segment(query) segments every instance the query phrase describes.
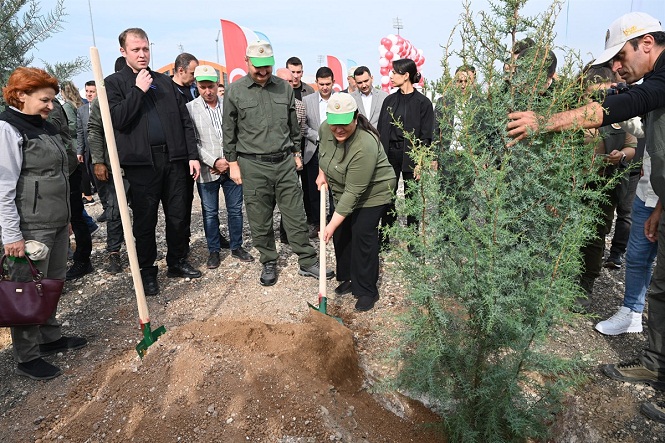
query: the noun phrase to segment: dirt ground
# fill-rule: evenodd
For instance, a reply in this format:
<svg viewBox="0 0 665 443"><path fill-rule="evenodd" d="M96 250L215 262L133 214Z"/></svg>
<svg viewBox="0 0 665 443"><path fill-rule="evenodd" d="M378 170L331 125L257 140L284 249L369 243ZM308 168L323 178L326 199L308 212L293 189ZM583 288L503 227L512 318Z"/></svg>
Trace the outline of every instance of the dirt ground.
<svg viewBox="0 0 665 443"><path fill-rule="evenodd" d="M262 442L307 443L330 441L353 442L443 442L432 430L438 417L420 402L378 387L380 382L396 372L396 363L386 357L395 344L396 316L405 309L404 288L395 277L389 257L383 260L380 287L381 297L374 310L364 314L353 311L354 299L349 295L330 299L328 311L342 318L344 325L310 310L306 302L316 303L318 281L297 275L297 260L288 247L280 244L279 279L275 286L266 288L259 285L260 263L239 263L225 251L220 269L205 270L207 254L201 223L199 202L195 199L190 259L205 275L192 281L166 278L165 260L159 260L161 294L148 298L153 329L163 324L168 330L140 361L134 348L141 338L130 271L114 276L106 273L105 228L94 238L93 273L66 285L58 315L65 333L87 336L90 345L80 350L47 358L65 370L62 376L47 382L38 382L15 375L8 329L0 329L0 442ZM581 318L575 324L560 326L561 337L551 343L552 351L566 356L581 352L588 363L588 381L569 397L553 428L554 442L665 442L665 426L640 416L639 404L660 394L647 386L614 382L601 375L598 365L631 358L646 344L644 333L605 338L592 329L597 319ZM612 314L621 302L623 271L605 271L594 292L593 311L602 319ZM86 207L93 217L102 213L99 203ZM326 251L329 263L335 263L331 244ZM160 250L165 253L165 242L159 229ZM336 281L328 281L328 292L332 294Z"/></svg>

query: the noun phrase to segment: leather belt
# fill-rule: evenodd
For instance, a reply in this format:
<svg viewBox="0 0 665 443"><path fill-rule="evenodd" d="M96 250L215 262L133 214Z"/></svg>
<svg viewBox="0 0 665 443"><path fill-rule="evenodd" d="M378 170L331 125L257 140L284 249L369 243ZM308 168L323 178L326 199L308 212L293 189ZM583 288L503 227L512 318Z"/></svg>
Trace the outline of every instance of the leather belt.
<svg viewBox="0 0 665 443"><path fill-rule="evenodd" d="M151 145L151 149L153 152L166 153L168 152L168 148L166 144L163 144L159 145Z"/></svg>
<svg viewBox="0 0 665 443"><path fill-rule="evenodd" d="M238 153L237 154L239 157L246 158L261 162L270 163L277 163L281 162L291 155L289 152L280 152L282 153L266 154L260 155L256 154Z"/></svg>

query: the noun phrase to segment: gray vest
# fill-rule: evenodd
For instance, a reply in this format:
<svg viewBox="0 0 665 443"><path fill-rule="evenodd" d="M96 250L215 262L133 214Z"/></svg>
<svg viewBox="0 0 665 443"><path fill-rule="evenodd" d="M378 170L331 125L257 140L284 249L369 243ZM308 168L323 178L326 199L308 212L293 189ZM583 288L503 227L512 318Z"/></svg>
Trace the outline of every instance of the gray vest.
<svg viewBox="0 0 665 443"><path fill-rule="evenodd" d="M20 230L58 228L68 224L70 219L69 182L68 160L66 150L58 138L43 134L38 137L26 140L24 135L22 168L17 184L15 201L20 217Z"/></svg>

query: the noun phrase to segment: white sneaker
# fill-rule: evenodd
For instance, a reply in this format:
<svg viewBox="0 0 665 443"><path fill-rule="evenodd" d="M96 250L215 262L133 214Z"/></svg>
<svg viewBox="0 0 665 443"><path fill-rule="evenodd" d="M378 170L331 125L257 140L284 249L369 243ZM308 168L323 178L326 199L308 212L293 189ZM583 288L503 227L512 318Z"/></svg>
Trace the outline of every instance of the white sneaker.
<svg viewBox="0 0 665 443"><path fill-rule="evenodd" d="M630 308L622 307L613 316L606 320L599 322L595 327L596 330L606 335L617 335L625 333L639 333L643 331L642 322L642 313L633 312Z"/></svg>

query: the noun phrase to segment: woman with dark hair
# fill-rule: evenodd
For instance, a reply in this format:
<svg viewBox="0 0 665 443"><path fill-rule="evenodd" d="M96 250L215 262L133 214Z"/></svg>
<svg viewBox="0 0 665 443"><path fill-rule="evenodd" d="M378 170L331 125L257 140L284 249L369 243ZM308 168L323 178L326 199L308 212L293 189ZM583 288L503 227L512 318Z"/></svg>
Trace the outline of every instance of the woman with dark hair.
<svg viewBox="0 0 665 443"><path fill-rule="evenodd" d="M404 134L412 132L417 139L427 146L431 144L434 126L434 115L433 106L430 100L413 87L422 79L414 61L409 59L393 60L393 69L390 75L391 86L398 87L397 91L387 97L382 104L377 128L380 134L380 140L386 151L388 159L393 168L398 182L401 174L404 181L405 191L409 192L407 184L417 178L414 172L415 164L410 155L412 144ZM393 201L382 221L384 226L392 226L396 219L394 212L395 206ZM407 225L413 225L417 223L416 217L408 216ZM388 245L388 237L384 236L383 244ZM402 127L395 126L394 121L399 121Z"/></svg>
<svg viewBox="0 0 665 443"><path fill-rule="evenodd" d="M10 76L7 85L3 90L3 96L9 107L0 114L0 180L0 225L5 256L19 258L25 257L25 240L35 240L47 246L49 251L45 259L35 262L36 267L48 278L64 279L67 265L68 225L70 216L69 193L69 169L66 148L56 128L45 120L53 108L53 101L59 89L57 80L40 69L19 67ZM51 354L80 348L88 344L85 338L62 336L60 324L55 319L55 310L45 325L11 327L14 357L17 362L17 374L40 380L50 379L62 374L60 369L42 359L43 355ZM14 280L32 280L27 264L13 261L10 265L10 274Z"/></svg>
<svg viewBox="0 0 665 443"><path fill-rule="evenodd" d="M335 247L337 280L342 282L334 291L339 295L351 292L358 299L354 309L361 311L371 310L379 296L377 286L379 271L379 222L392 198L395 186L395 175L379 140L379 135L366 118L359 113L355 99L346 92L331 95L327 105L327 119L319 127L319 174L316 181L319 190L322 184L328 184L332 191L336 210L321 235L322 241L328 242L332 236Z"/></svg>

